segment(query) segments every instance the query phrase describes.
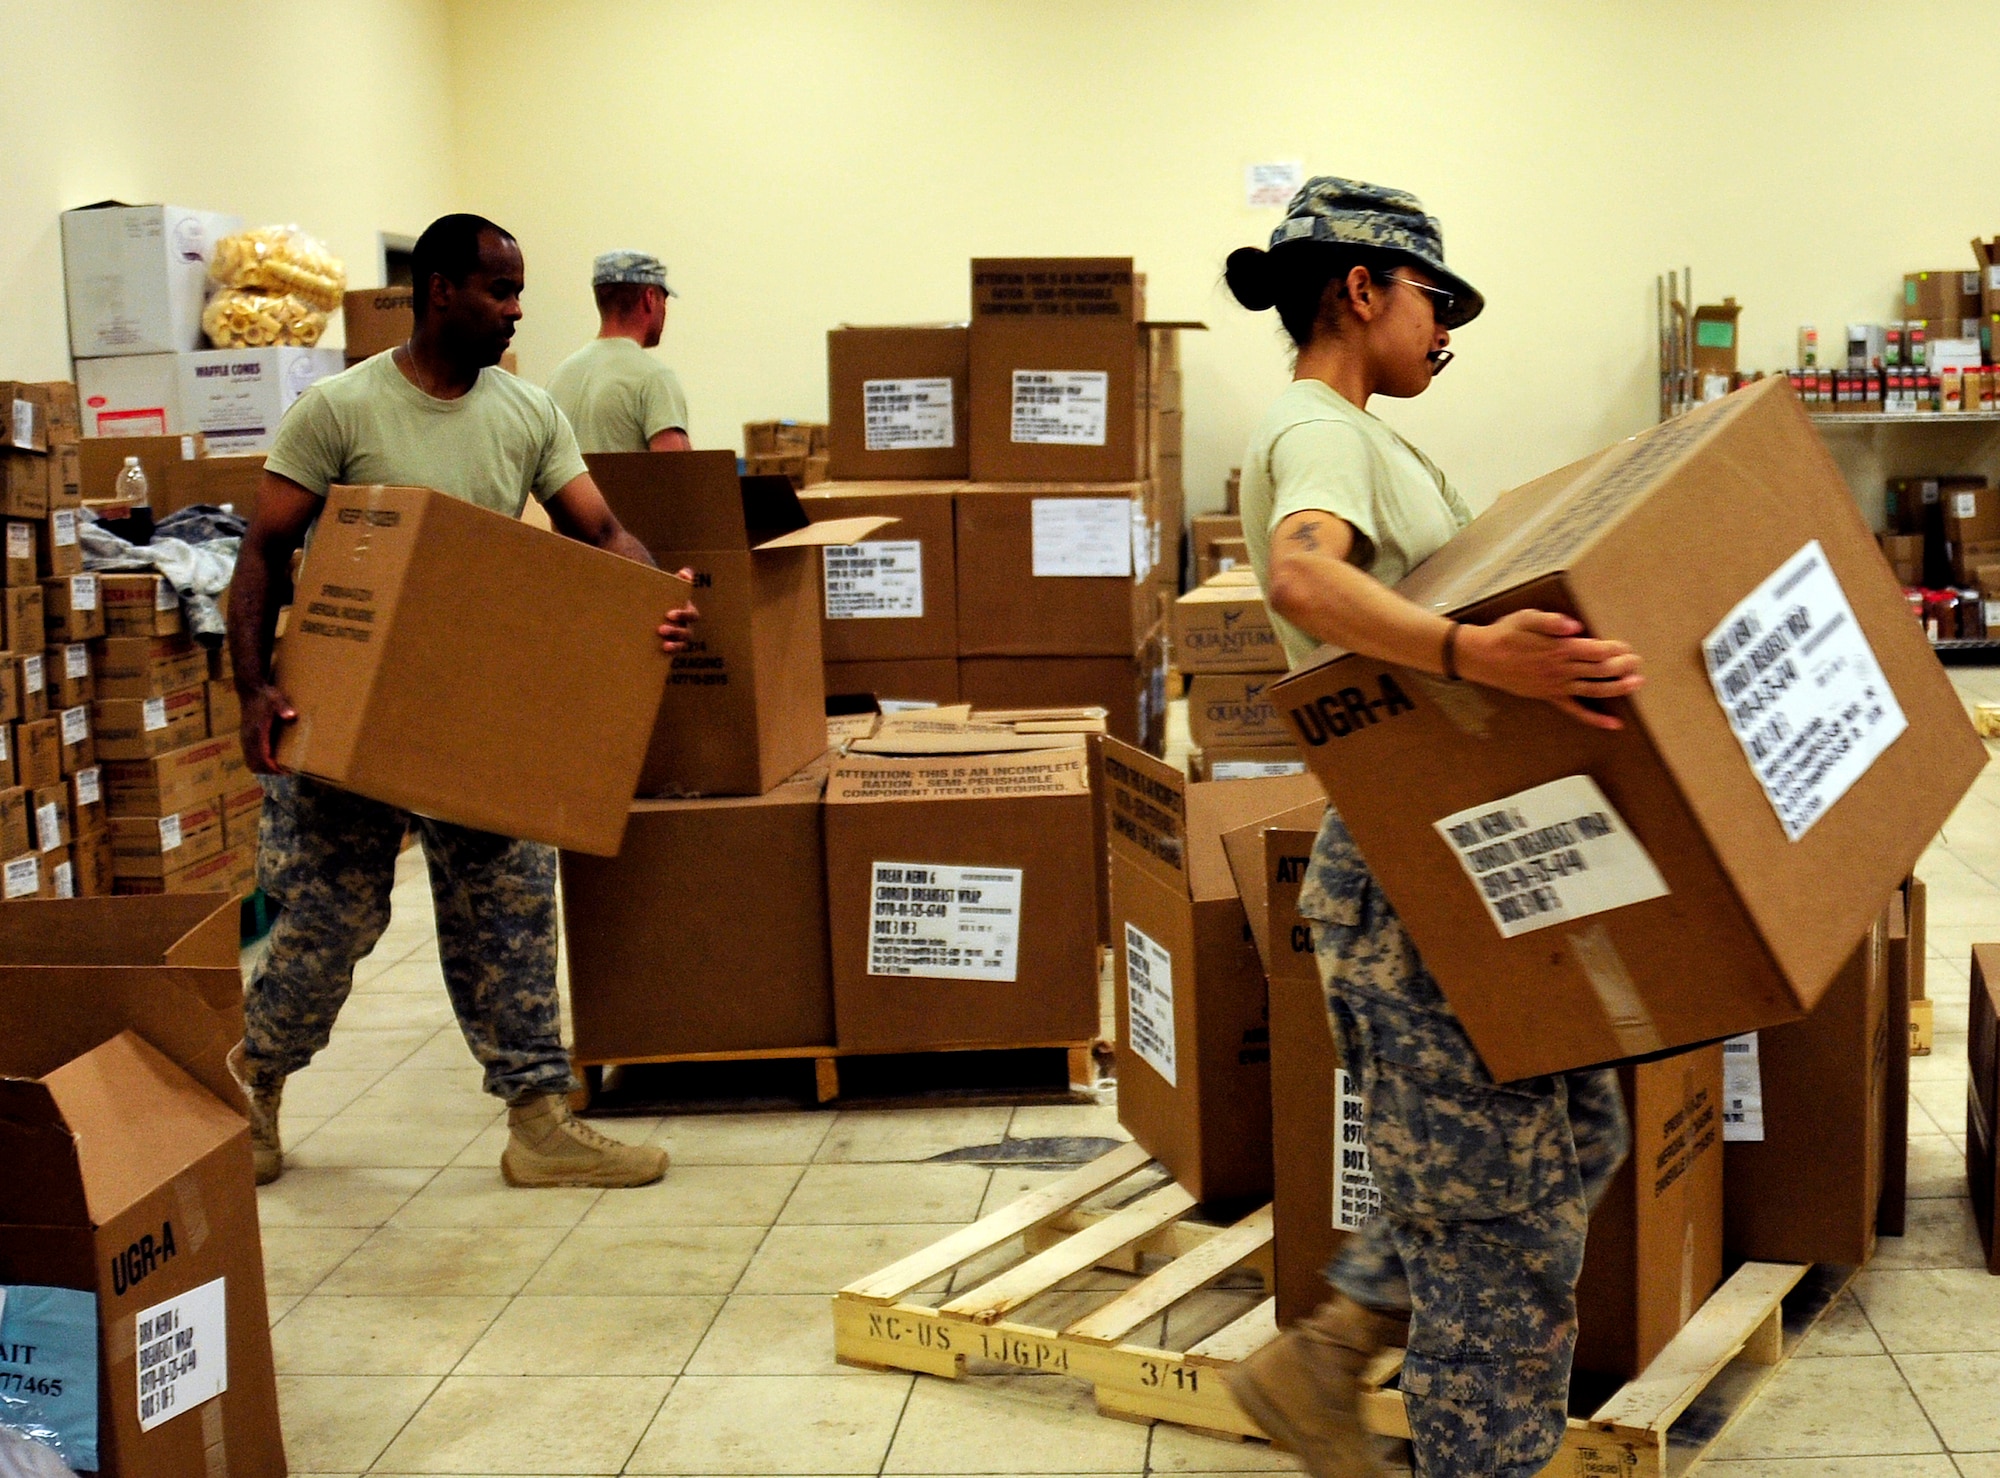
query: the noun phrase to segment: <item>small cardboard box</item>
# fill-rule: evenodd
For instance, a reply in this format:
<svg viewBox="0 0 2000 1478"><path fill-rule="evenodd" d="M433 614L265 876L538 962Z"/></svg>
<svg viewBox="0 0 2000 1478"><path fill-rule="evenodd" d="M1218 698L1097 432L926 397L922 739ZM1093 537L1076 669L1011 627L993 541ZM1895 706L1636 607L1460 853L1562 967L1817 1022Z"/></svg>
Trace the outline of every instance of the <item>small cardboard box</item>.
<svg viewBox="0 0 2000 1478"><path fill-rule="evenodd" d="M414 330L413 295L409 286L352 290L345 293L342 314L345 338L345 359L352 363L396 347L410 338Z"/></svg>
<svg viewBox="0 0 2000 1478"><path fill-rule="evenodd" d="M1203 585L1177 598L1172 607L1172 648L1174 665L1184 673L1282 673L1286 659L1259 588L1255 584L1218 583Z"/></svg>
<svg viewBox="0 0 2000 1478"><path fill-rule="evenodd" d="M236 1478L280 1478L285 1473L245 1107L224 1060L243 1033L236 906L212 896L141 901L94 898L19 904L0 911L0 1066L8 1186L0 1192L0 1283L64 1286L96 1295L99 1315L99 1421L95 1470L105 1478L225 1472ZM141 1380L162 1364L149 1333L171 1316L194 1358L173 1362L174 1375Z"/></svg>
<svg viewBox="0 0 2000 1478"><path fill-rule="evenodd" d="M983 657L962 659L958 664L960 698L980 709L1007 710L1088 707L1104 710L1110 735L1154 754L1164 753L1166 744L1167 692L1167 653L1163 630L1156 629L1131 656L1077 657Z"/></svg>
<svg viewBox="0 0 2000 1478"><path fill-rule="evenodd" d="M205 689L200 683L155 697L99 699L92 704L92 719L99 758L114 761L146 760L207 738Z"/></svg>
<svg viewBox="0 0 2000 1478"><path fill-rule="evenodd" d="M1632 1135L1632 1151L1591 1214L1584 1267L1576 1289L1580 1324L1575 1369L1626 1379L1637 1377L1698 1310L1722 1280L1724 1175L1722 1134L1723 1056L1720 1043L1619 1069L1619 1079Z"/></svg>
<svg viewBox="0 0 2000 1478"><path fill-rule="evenodd" d="M207 269L217 239L242 229L242 219L234 215L162 205L129 205L106 202L63 212L60 219L71 351L75 360L196 350L202 346L201 316L209 283Z"/></svg>
<svg viewBox="0 0 2000 1478"><path fill-rule="evenodd" d="M1497 1080L1644 1055L1796 1019L1810 1009L1985 762L1985 750L1880 557L1845 482L1783 380L1770 378L1508 494L1398 587L1418 604L1483 621L1525 606L1574 612L1590 629L1631 642L1647 663L1648 685L1620 707L1629 725L1615 734L1587 728L1546 705L1348 655L1288 675L1274 690L1308 757ZM1676 556L1693 531L1728 524L1731 540Z"/></svg>
<svg viewBox="0 0 2000 1478"><path fill-rule="evenodd" d="M99 575L100 592L106 636L115 638L170 636L184 630L178 596L172 584L161 575L125 573Z"/></svg>
<svg viewBox="0 0 2000 1478"><path fill-rule="evenodd" d="M55 717L17 724L15 731L17 773L20 784L31 789L59 783L63 777L61 764L62 744L60 720Z"/></svg>
<svg viewBox="0 0 2000 1478"><path fill-rule="evenodd" d="M1728 1043L1730 1113L1725 1128L1726 1247L1733 1259L1864 1264L1874 1251L1883 1166L1883 1132L1889 1066L1887 931L1879 922L1869 928L1815 1008L1805 1020L1747 1035Z"/></svg>
<svg viewBox="0 0 2000 1478"><path fill-rule="evenodd" d="M77 388L72 381L41 382L37 387L46 395L48 441L52 450L74 446L81 437L81 407Z"/></svg>
<svg viewBox="0 0 2000 1478"><path fill-rule="evenodd" d="M834 1027L828 948L822 795L828 764L819 760L762 796L635 801L622 848L615 859L563 853L562 867L575 1059L584 1064L686 1054L832 1046ZM724 980L761 981L755 990L717 990ZM715 887L721 877L755 880L742 887Z"/></svg>
<svg viewBox="0 0 2000 1478"><path fill-rule="evenodd" d="M1192 785L1172 766L1116 740L1104 742L1103 766L1109 838L1111 931L1114 951L1120 1123L1200 1201L1270 1195L1272 1127L1268 1021L1264 973L1223 845L1225 831L1315 798L1318 783L1307 776L1229 786Z"/></svg>
<svg viewBox="0 0 2000 1478"><path fill-rule="evenodd" d="M703 614L689 651L674 654L636 790L641 795L762 794L816 758L825 746L819 551L864 540L893 523L881 515L810 521L797 495L782 478L739 478L727 451L587 455L594 478L624 526L650 550L664 570L693 569L695 603Z"/></svg>
<svg viewBox="0 0 2000 1478"><path fill-rule="evenodd" d="M1902 318L1950 323L1955 329L1951 337L1956 337L1956 326L1969 317L1976 318L1981 310L1980 272L1950 269L1905 274L1903 282Z"/></svg>
<svg viewBox="0 0 2000 1478"><path fill-rule="evenodd" d="M836 481L890 479L963 479L969 475L970 414L968 328L964 323L882 327L841 326L828 332L829 476Z"/></svg>
<svg viewBox="0 0 2000 1478"><path fill-rule="evenodd" d="M223 893L233 897L247 893L255 887L254 847L224 847L207 857L186 864L162 876L121 876L116 878L116 891L120 894L148 895L169 894L206 894Z"/></svg>
<svg viewBox="0 0 2000 1478"><path fill-rule="evenodd" d="M341 352L330 348L270 347L262 348L208 350L179 356L176 370L180 425L168 429L203 433L210 453L228 455L268 451L284 413L315 382L341 372L345 364Z"/></svg>
<svg viewBox="0 0 2000 1478"><path fill-rule="evenodd" d="M1198 781L1214 782L1269 778L1303 773L1306 768L1303 756L1294 744L1248 745L1219 744L1190 751L1189 764L1191 776Z"/></svg>
<svg viewBox="0 0 2000 1478"><path fill-rule="evenodd" d="M50 644L92 640L105 635L103 606L100 594L100 577L93 573L78 573L63 578L43 580L42 586L46 639Z"/></svg>
<svg viewBox="0 0 2000 1478"><path fill-rule="evenodd" d="M1924 540L1922 535L1883 534L1878 536L1878 542L1897 582L1906 587L1922 585Z"/></svg>
<svg viewBox="0 0 2000 1478"><path fill-rule="evenodd" d="M48 483L48 454L13 450L0 445L0 515L39 521L48 511L47 489Z"/></svg>
<svg viewBox="0 0 2000 1478"><path fill-rule="evenodd" d="M88 503L115 501L121 496L117 481L128 457L136 457L148 483L149 499L165 490L178 464L206 456L205 440L194 433L168 434L163 430L159 435L107 434L98 430L78 444L79 470L83 500Z"/></svg>
<svg viewBox="0 0 2000 1478"><path fill-rule="evenodd" d="M229 455L209 455L198 458L167 463L164 489L156 485L151 489L150 504L157 518L182 509L196 504L231 507L246 518L254 507L266 460L262 453L240 453Z"/></svg>
<svg viewBox="0 0 2000 1478"><path fill-rule="evenodd" d="M2000 491L1986 483L1974 486L1956 486L1940 490L1945 536L1956 547L2000 541Z"/></svg>
<svg viewBox="0 0 2000 1478"><path fill-rule="evenodd" d="M44 671L51 708L65 709L89 703L95 696L89 644L78 641L50 647L44 653Z"/></svg>
<svg viewBox="0 0 2000 1478"><path fill-rule="evenodd" d="M829 698L844 695L870 694L877 699L885 711L918 707L951 705L960 702L959 663L955 658L856 662L829 662L824 665L825 690Z"/></svg>
<svg viewBox="0 0 2000 1478"><path fill-rule="evenodd" d="M4 526L4 564L0 564L0 585L19 587L38 585L40 577L37 552L37 522L25 519L8 519Z"/></svg>
<svg viewBox="0 0 2000 1478"><path fill-rule="evenodd" d="M62 710L55 718L58 727L59 753L62 774L66 777L95 764L97 756L90 709L87 704L78 704Z"/></svg>
<svg viewBox="0 0 2000 1478"><path fill-rule="evenodd" d="M38 656L46 640L47 622L44 607L43 587L38 583L33 585L5 587L4 594L4 625L7 650L17 653L34 653Z"/></svg>
<svg viewBox="0 0 2000 1478"><path fill-rule="evenodd" d="M205 685L208 728L211 737L234 734L241 725L241 709L240 700L231 682L207 681Z"/></svg>
<svg viewBox="0 0 2000 1478"><path fill-rule="evenodd" d="M1730 377L1734 375L1738 366L1737 330L1740 307L1731 296L1718 305L1702 305L1696 308L1693 319L1691 367L1699 375Z"/></svg>
<svg viewBox="0 0 2000 1478"><path fill-rule="evenodd" d="M83 558L79 537L79 510L73 508L53 509L45 519L35 524L38 572L44 576L68 576L82 573Z"/></svg>
<svg viewBox="0 0 2000 1478"><path fill-rule="evenodd" d="M301 715L280 732L278 758L287 767L380 801L461 825L605 855L614 855L668 670L655 630L665 612L685 602L689 587L677 578L426 489L375 486L333 488L299 572L292 625L277 647L276 680ZM206 721L205 694L194 691Z"/></svg>
<svg viewBox="0 0 2000 1478"><path fill-rule="evenodd" d="M821 548L819 564L823 657L827 663L955 658L958 645L953 483L828 483L803 494L799 503L813 522L872 516L895 519L877 538Z"/></svg>
<svg viewBox="0 0 2000 1478"><path fill-rule="evenodd" d="M827 882L837 1046L883 1052L1083 1043L1096 1036L1098 1022L1096 896L1082 881L1095 875L1093 804L1086 737L1102 721L956 722L886 714L880 731L833 765L826 797Z"/></svg>
<svg viewBox="0 0 2000 1478"><path fill-rule="evenodd" d="M1204 749L1218 745L1275 745L1293 749L1293 736L1269 691L1281 672L1202 674L1192 677L1187 687L1187 709L1191 743Z"/></svg>
<svg viewBox="0 0 2000 1478"><path fill-rule="evenodd" d="M113 871L115 877L160 877L212 856L224 849L222 797L210 795L191 807L169 814L154 816L113 815L108 823L113 849Z"/></svg>
<svg viewBox="0 0 2000 1478"><path fill-rule="evenodd" d="M962 656L1065 656L1130 655L1161 620L1160 586L1151 578L1161 551L1153 486L1130 481L1110 484L1047 483L1024 486L966 485L957 497L958 652Z"/></svg>
<svg viewBox="0 0 2000 1478"><path fill-rule="evenodd" d="M1966 1158L1972 1205L1980 1243L1989 1272L2000 1275L2000 992L1995 983L2000 977L2000 945L1975 944L1972 951L1968 1051L1969 1080L1966 1119Z"/></svg>
<svg viewBox="0 0 2000 1478"><path fill-rule="evenodd" d="M184 634L158 637L108 637L97 645L98 663L93 679L98 698L139 698L156 697L209 681L206 654Z"/></svg>

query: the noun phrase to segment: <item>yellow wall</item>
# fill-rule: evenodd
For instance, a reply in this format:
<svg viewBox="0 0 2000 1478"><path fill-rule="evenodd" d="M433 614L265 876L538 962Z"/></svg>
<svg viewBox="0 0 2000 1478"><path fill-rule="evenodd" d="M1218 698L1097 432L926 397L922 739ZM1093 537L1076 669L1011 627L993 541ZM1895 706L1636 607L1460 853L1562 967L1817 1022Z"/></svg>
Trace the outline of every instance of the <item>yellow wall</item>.
<svg viewBox="0 0 2000 1478"><path fill-rule="evenodd" d="M244 0L0 0L0 375L41 380L69 375L58 216L66 208L109 198L229 211L256 225L292 221L320 236L364 285L377 277L377 230L415 232L449 200L451 156L444 0L344 0L336 5Z"/></svg>
<svg viewBox="0 0 2000 1478"><path fill-rule="evenodd" d="M1149 276L1155 314L1206 318L1214 330L1186 346L1190 501L1212 503L1256 416L1287 374L1273 319L1240 312L1217 286L1227 250L1264 239L1278 214L1243 206L1242 167L1255 160L1301 157L1309 170L1385 181L1415 190L1444 221L1450 260L1489 295L1489 312L1460 337L1461 359L1422 401L1386 411L1478 498L1650 423L1655 400L1654 275L1691 263L1699 297L1739 299L1749 365L1789 364L1796 325L1813 320L1831 345L1847 319L1888 317L1902 271L1967 262L1969 236L2000 233L2000 177L1937 122L1939 79L2000 73L2000 25L1971 0L1687 0L1671 4L1446 0L1370 7L1326 0L778 0L632 5L603 0L456 0L451 9L460 204L492 215L521 235L530 269L521 363L538 378L594 328L586 282L592 253L627 244L659 251L681 290L663 353L683 373L698 445L733 445L743 419L824 414L824 329L838 322L896 322L964 315L972 254L1132 254Z"/></svg>

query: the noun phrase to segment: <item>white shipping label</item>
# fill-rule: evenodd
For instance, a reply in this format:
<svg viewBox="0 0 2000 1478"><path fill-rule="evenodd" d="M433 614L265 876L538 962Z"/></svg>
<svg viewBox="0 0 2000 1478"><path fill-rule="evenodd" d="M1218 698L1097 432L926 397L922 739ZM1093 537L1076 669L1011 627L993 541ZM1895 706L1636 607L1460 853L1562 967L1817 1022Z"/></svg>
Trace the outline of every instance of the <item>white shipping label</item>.
<svg viewBox="0 0 2000 1478"><path fill-rule="evenodd" d="M869 541L849 546L828 546L823 549L825 615L827 619L921 618L924 614L922 541Z"/></svg>
<svg viewBox="0 0 2000 1478"><path fill-rule="evenodd" d="M6 761L10 756L10 744L7 736L13 725L0 723L0 761Z"/></svg>
<svg viewBox="0 0 2000 1478"><path fill-rule="evenodd" d="M167 723L164 700L158 696L144 700L142 711L142 728L146 733L164 729Z"/></svg>
<svg viewBox="0 0 2000 1478"><path fill-rule="evenodd" d="M149 1431L228 1390L226 1279L218 1278L135 1315L138 1414L141 1431Z"/></svg>
<svg viewBox="0 0 2000 1478"><path fill-rule="evenodd" d="M0 887L5 899L10 900L32 896L40 891L40 872L39 857L25 856L6 862L4 869L4 884Z"/></svg>
<svg viewBox="0 0 2000 1478"><path fill-rule="evenodd" d="M1723 1139L1727 1142L1762 1142L1765 1137L1759 1058L1758 1033L1752 1032L1724 1041Z"/></svg>
<svg viewBox="0 0 2000 1478"><path fill-rule="evenodd" d="M78 541L78 522L77 513L73 510L58 510L51 515L51 542L56 547L75 546Z"/></svg>
<svg viewBox="0 0 2000 1478"><path fill-rule="evenodd" d="M872 870L868 974L1011 982L1016 980L1023 872L1018 869L876 861Z"/></svg>
<svg viewBox="0 0 2000 1478"><path fill-rule="evenodd" d="M90 611L98 608L98 581L94 574L73 575L70 580L70 607L76 611Z"/></svg>
<svg viewBox="0 0 2000 1478"><path fill-rule="evenodd" d="M1124 927L1130 1046L1137 1055L1170 1084L1177 1087L1172 956L1164 947L1127 921Z"/></svg>
<svg viewBox="0 0 2000 1478"><path fill-rule="evenodd" d="M1961 520L1970 519L1976 516L1977 506L1977 495L1971 492L1961 492L1953 494L1953 516Z"/></svg>
<svg viewBox="0 0 2000 1478"><path fill-rule="evenodd" d="M1359 1088L1346 1069L1336 1069L1336 1111L1333 1201L1333 1225L1337 1230L1358 1231L1370 1221L1381 1206L1380 1195L1373 1178L1365 1136L1365 1103Z"/></svg>
<svg viewBox="0 0 2000 1478"><path fill-rule="evenodd" d="M79 705L63 711L60 718L62 745L74 745L82 743L89 735L89 712L87 706Z"/></svg>
<svg viewBox="0 0 2000 1478"><path fill-rule="evenodd" d="M79 806L98 804L102 799L102 779L100 766L92 766L78 772L74 778L76 801Z"/></svg>
<svg viewBox="0 0 2000 1478"><path fill-rule="evenodd" d="M1578 774L1445 817L1434 824L1470 876L1500 934L1507 938L1665 895L1669 891L1656 866L1591 777Z"/></svg>
<svg viewBox="0 0 2000 1478"><path fill-rule="evenodd" d="M22 679L25 689L29 692L43 692L47 686L43 655L37 654L22 658Z"/></svg>
<svg viewBox="0 0 2000 1478"><path fill-rule="evenodd" d="M1983 604L1983 616L1984 622L1990 633L2000 626L2000 601L1986 600Z"/></svg>
<svg viewBox="0 0 2000 1478"><path fill-rule="evenodd" d="M61 831L61 806L54 802L48 802L34 812L38 850L45 852L53 850L62 844Z"/></svg>
<svg viewBox="0 0 2000 1478"><path fill-rule="evenodd" d="M7 525L6 544L6 555L9 560L26 560L34 557L33 529L31 525L23 522L11 522Z"/></svg>
<svg viewBox="0 0 2000 1478"><path fill-rule="evenodd" d="M885 714L933 709L940 705L934 700L925 700L878 698L881 712Z"/></svg>
<svg viewBox="0 0 2000 1478"><path fill-rule="evenodd" d="M64 675L66 680L75 680L87 677L89 673L88 646L81 642L68 644L64 649Z"/></svg>
<svg viewBox="0 0 2000 1478"><path fill-rule="evenodd" d="M1017 444L1100 446L1107 445L1108 373L1100 371L1058 371L1014 370L1012 380L1011 441Z"/></svg>
<svg viewBox="0 0 2000 1478"><path fill-rule="evenodd" d="M12 442L15 447L32 450L34 446L34 433L35 408L32 402L17 398L12 401Z"/></svg>
<svg viewBox="0 0 2000 1478"><path fill-rule="evenodd" d="M56 898L72 898L76 896L73 864L68 861L58 862L52 870L52 885Z"/></svg>
<svg viewBox="0 0 2000 1478"><path fill-rule="evenodd" d="M1808 543L1729 613L1704 641L1704 655L1712 687L1752 768L1789 839L1797 842L1907 728L1907 721L1817 540Z"/></svg>
<svg viewBox="0 0 2000 1478"><path fill-rule="evenodd" d="M159 612L171 611L178 607L178 598L175 588L171 582L163 577L156 579L154 587L154 609Z"/></svg>
<svg viewBox="0 0 2000 1478"><path fill-rule="evenodd" d="M1211 767L1211 778L1218 781L1258 778L1269 778L1303 774L1305 769L1304 760L1260 761L1217 761Z"/></svg>
<svg viewBox="0 0 2000 1478"><path fill-rule="evenodd" d="M1133 576L1131 525L1135 500L1124 498L1036 498L1031 500L1032 572L1035 577L1129 577Z"/></svg>
<svg viewBox="0 0 2000 1478"><path fill-rule="evenodd" d="M160 850L164 853L180 848L183 841L182 829L179 815L175 814L159 818L158 827Z"/></svg>
<svg viewBox="0 0 2000 1478"><path fill-rule="evenodd" d="M2000 292L2000 265L1989 265L1986 272L1986 285L1989 290Z"/></svg>
<svg viewBox="0 0 2000 1478"><path fill-rule="evenodd" d="M862 383L866 451L870 452L923 449L949 449L955 445L952 381L948 378L866 380Z"/></svg>
<svg viewBox="0 0 2000 1478"><path fill-rule="evenodd" d="M1130 499L1130 516L1133 578L1143 581L1150 575L1156 562L1157 533L1147 512L1143 499Z"/></svg>

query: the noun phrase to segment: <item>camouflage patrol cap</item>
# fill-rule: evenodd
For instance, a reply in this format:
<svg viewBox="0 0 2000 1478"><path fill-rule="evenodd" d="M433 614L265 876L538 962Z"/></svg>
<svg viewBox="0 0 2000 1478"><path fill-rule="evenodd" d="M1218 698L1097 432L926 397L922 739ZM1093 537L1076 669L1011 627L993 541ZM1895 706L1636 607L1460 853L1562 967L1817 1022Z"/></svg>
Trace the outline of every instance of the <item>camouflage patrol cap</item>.
<svg viewBox="0 0 2000 1478"><path fill-rule="evenodd" d="M1458 300L1451 312L1438 314L1440 327L1458 328L1483 311L1484 297L1465 280L1445 267L1440 222L1426 213L1417 197L1398 189L1328 176L1310 178L1289 202L1284 219L1273 232L1269 244L1274 249L1289 242L1316 241L1393 251L1407 257L1435 278L1438 286L1452 293Z"/></svg>
<svg viewBox="0 0 2000 1478"><path fill-rule="evenodd" d="M635 250L615 250L600 254L594 259L592 286L627 283L661 288L668 296L678 296L677 292L667 284L666 267L655 255Z"/></svg>

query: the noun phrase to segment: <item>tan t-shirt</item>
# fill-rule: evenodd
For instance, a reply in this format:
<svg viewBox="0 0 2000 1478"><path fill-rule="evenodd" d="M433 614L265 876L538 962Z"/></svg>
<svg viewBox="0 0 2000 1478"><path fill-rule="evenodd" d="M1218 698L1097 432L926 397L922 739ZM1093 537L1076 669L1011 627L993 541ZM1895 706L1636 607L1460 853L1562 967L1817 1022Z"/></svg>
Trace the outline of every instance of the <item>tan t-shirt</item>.
<svg viewBox="0 0 2000 1478"><path fill-rule="evenodd" d="M418 389L395 364L390 350L310 387L282 418L265 467L322 497L333 484L386 484L430 487L510 517L519 517L530 494L545 501L587 470L569 425L545 391L494 366L484 369L470 392L454 400L437 399Z"/></svg>
<svg viewBox="0 0 2000 1478"><path fill-rule="evenodd" d="M650 356L636 341L621 336L592 340L566 359L550 378L547 390L573 426L581 449L586 453L646 451L653 436L666 429L688 430L685 396L675 373Z"/></svg>
<svg viewBox="0 0 2000 1478"><path fill-rule="evenodd" d="M1472 514L1462 498L1433 463L1379 419L1357 408L1322 381L1301 378L1279 396L1252 437L1243 462L1240 502L1246 546L1261 588L1268 589L1271 534L1284 519L1301 512L1320 510L1346 520L1366 543L1366 557L1358 566L1391 587L1470 522ZM1292 667L1303 666L1318 646L1316 640L1273 612L1271 617Z"/></svg>

